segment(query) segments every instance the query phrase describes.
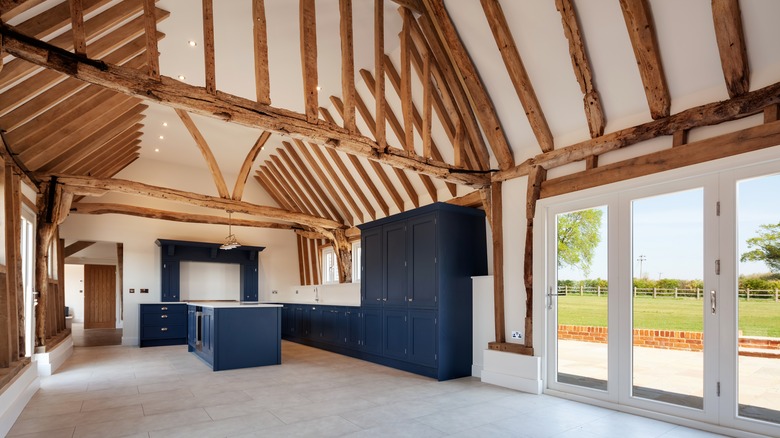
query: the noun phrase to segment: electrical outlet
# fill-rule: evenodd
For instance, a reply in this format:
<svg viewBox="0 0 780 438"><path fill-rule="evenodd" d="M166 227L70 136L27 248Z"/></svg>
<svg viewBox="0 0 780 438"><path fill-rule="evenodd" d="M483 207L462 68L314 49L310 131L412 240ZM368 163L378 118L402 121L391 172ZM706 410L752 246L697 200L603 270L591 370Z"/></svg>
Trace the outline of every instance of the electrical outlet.
<svg viewBox="0 0 780 438"><path fill-rule="evenodd" d="M522 333L519 331L512 331L511 337L514 339L522 339Z"/></svg>
<svg viewBox="0 0 780 438"><path fill-rule="evenodd" d="M278 294L278 291L276 290L272 290L272 294Z"/></svg>
<svg viewBox="0 0 780 438"><path fill-rule="evenodd" d="M140 291L140 293L149 293L149 290L145 288L141 288Z"/></svg>
<svg viewBox="0 0 780 438"><path fill-rule="evenodd" d="M129 291L129 293L135 293L135 289L134 288L130 288Z"/></svg>

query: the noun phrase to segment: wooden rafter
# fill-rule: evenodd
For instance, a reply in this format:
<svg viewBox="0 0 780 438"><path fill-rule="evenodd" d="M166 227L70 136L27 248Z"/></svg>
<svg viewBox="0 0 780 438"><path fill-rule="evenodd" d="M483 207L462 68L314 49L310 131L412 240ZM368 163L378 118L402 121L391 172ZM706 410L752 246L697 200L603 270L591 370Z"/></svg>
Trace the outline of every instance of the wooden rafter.
<svg viewBox="0 0 780 438"><path fill-rule="evenodd" d="M376 99L375 115L376 117L376 129L375 138L380 149L383 150L386 146L385 100L384 61L384 0L374 0L374 68L378 77L382 78L382 81L377 81L373 90L373 95L383 97Z"/></svg>
<svg viewBox="0 0 780 438"><path fill-rule="evenodd" d="M215 50L214 33L214 23L213 0L202 0L203 44L205 67L205 87L207 92L211 94L216 94L217 87L216 82Z"/></svg>
<svg viewBox="0 0 780 438"><path fill-rule="evenodd" d="M270 137L271 133L265 130L258 138L248 153L241 167L233 190L232 199L237 200L241 200L246 183L252 166L263 147Z"/></svg>
<svg viewBox="0 0 780 438"><path fill-rule="evenodd" d="M671 99L663 70L653 21L649 4L647 0L620 0L621 7L646 95L652 118L657 119L668 117L670 113Z"/></svg>
<svg viewBox="0 0 780 438"><path fill-rule="evenodd" d="M309 205L310 209L320 216L336 220L334 215L327 209L307 180L303 176L301 172L295 165L284 149L281 148L276 151L277 155L272 157L276 163L280 171L282 171L282 160L286 167L289 178L295 181L300 198Z"/></svg>
<svg viewBox="0 0 780 438"><path fill-rule="evenodd" d="M166 199L171 201L225 211L230 211L278 220L292 222L321 229L327 229L342 228L343 224L330 220L299 213L287 211L272 207L262 206L242 201L238 201L145 184L129 180L110 178L96 178L60 175L57 182L75 195L82 195L92 196L100 192L114 192L144 196L159 199Z"/></svg>
<svg viewBox="0 0 780 438"><path fill-rule="evenodd" d="M144 105L137 105L107 123L82 141L50 160L36 171L45 172L58 172L79 164L85 158L99 150L111 151L107 144L115 137L131 129L137 130L144 126L139 123L146 117L143 112L147 107Z"/></svg>
<svg viewBox="0 0 780 438"><path fill-rule="evenodd" d="M57 162L57 165L53 168L53 172L70 174L83 175L87 174L96 164L103 161L115 151L128 146L138 146L141 142L140 137L143 133L139 130L144 126L139 123L129 127L104 144L104 147L98 148L88 152L81 158L71 163Z"/></svg>
<svg viewBox="0 0 780 438"><path fill-rule="evenodd" d="M63 256L67 258L97 243L93 241L78 241L66 246L64 250Z"/></svg>
<svg viewBox="0 0 780 438"><path fill-rule="evenodd" d="M494 182L491 186L491 225L493 244L493 261L494 289L494 310L495 342L504 343L506 339L505 321L504 288L504 253L502 198L502 182Z"/></svg>
<svg viewBox="0 0 780 438"><path fill-rule="evenodd" d="M318 109L318 79L317 56L316 15L315 0L299 0L300 38L303 80L304 100L305 112L306 120L310 123L317 123L318 117L317 113Z"/></svg>
<svg viewBox="0 0 780 438"><path fill-rule="evenodd" d="M343 127L350 131L356 131L355 118L355 95L354 62L353 35L352 12L352 0L339 0L340 26L341 56L341 64L342 92L344 104L344 114L342 118L344 122Z"/></svg>
<svg viewBox="0 0 780 438"><path fill-rule="evenodd" d="M431 77L431 57L427 52L423 57L423 75L423 117L421 134L423 142L423 157L428 158L432 158L432 100L433 88Z"/></svg>
<svg viewBox="0 0 780 438"><path fill-rule="evenodd" d="M402 30L400 35L401 81L399 96L401 101L402 111L402 118L404 125L404 140L403 145L406 150L411 153L415 153L412 90L411 71L410 48L413 43L411 37L411 23L414 19L411 11L406 8L400 8L403 22Z"/></svg>
<svg viewBox="0 0 780 438"><path fill-rule="evenodd" d="M584 108L591 136L593 138L603 135L606 123L599 95L593 82L593 77L584 42L582 37L575 7L572 0L556 0L556 7L561 15L564 32L569 44L569 50L574 72L584 97Z"/></svg>
<svg viewBox="0 0 780 438"><path fill-rule="evenodd" d="M554 149L553 137L530 80L523 63L502 8L498 0L481 0L482 7L505 65L507 71L525 111L528 121L542 151L546 152Z"/></svg>
<svg viewBox="0 0 780 438"><path fill-rule="evenodd" d="M739 0L712 0L712 12L717 43L723 72L729 96L733 98L749 91L749 80L750 73Z"/></svg>
<svg viewBox="0 0 780 438"><path fill-rule="evenodd" d="M290 210L308 214L311 214L307 208L302 203L295 192L293 192L291 187L284 181L283 177L279 174L274 165L272 160L267 160L263 166L260 166L260 171L272 184L276 189L282 198L286 200L292 207Z"/></svg>
<svg viewBox="0 0 780 438"><path fill-rule="evenodd" d="M690 108L674 115L617 131L592 139L584 141L546 153L540 154L508 171L500 172L493 175L493 180L505 180L528 174L532 165L540 165L547 169L582 160L592 155L599 155L664 135L672 135L678 131L717 124L750 116L761 112L769 106L780 104L780 82L725 101L712 103Z"/></svg>
<svg viewBox="0 0 780 438"><path fill-rule="evenodd" d="M75 53L83 56L87 56L86 35L84 24L83 9L83 0L69 0L68 2L70 7L71 17L71 30L73 41L74 51Z"/></svg>
<svg viewBox="0 0 780 438"><path fill-rule="evenodd" d="M230 194L227 187L224 177L208 144L187 112L176 108L176 113L179 117L193 138L201 153L209 169L220 197L225 198L230 198Z"/></svg>
<svg viewBox="0 0 780 438"><path fill-rule="evenodd" d="M472 102L477 117L485 133L491 148L501 170L505 170L514 166L514 160L511 149L508 143L492 102L466 49L462 42L442 0L423 0L427 14L424 18L429 18L447 47L459 79L464 85Z"/></svg>
<svg viewBox="0 0 780 438"><path fill-rule="evenodd" d="M187 223L192 223L225 225L242 226L258 228L283 229L297 229L297 227L290 224L273 222L251 220L236 218L228 218L221 216L186 213L164 210L155 209L139 206L123 204L99 203L79 203L71 206L70 212L73 214L88 214L92 215L113 214L117 214ZM69 248L74 245L68 245Z"/></svg>
<svg viewBox="0 0 780 438"><path fill-rule="evenodd" d="M291 173L286 170L286 168L278 155L271 156L267 165L273 172L275 176L280 182L284 181L286 184L288 193L296 202L302 210L313 216L324 217L322 213L318 211L316 207L306 195L301 187Z"/></svg>
<svg viewBox="0 0 780 438"><path fill-rule="evenodd" d="M300 153L305 158L309 165L308 168L314 170L325 189L338 206L345 216L348 223L351 224L355 224L354 218L347 207L344 203L341 196L336 191L330 181L324 173L304 143L299 140L294 139ZM346 191L344 196L353 203L354 202ZM293 154L293 150L289 150L291 156L297 157L297 154ZM355 204L354 206L355 210L359 212L360 211ZM360 215L362 222L362 211ZM300 165L303 169L306 166Z"/></svg>
<svg viewBox="0 0 780 438"><path fill-rule="evenodd" d="M271 105L270 92L270 79L268 59L267 23L266 21L264 0L252 0L254 48L255 82L256 88L257 102L267 105Z"/></svg>
<svg viewBox="0 0 780 438"><path fill-rule="evenodd" d="M350 133L334 124L326 123L310 123L298 113L262 105L252 101L225 93L219 93L215 96L208 93L202 88L193 86L165 77L158 81L154 81L136 71L94 60L89 60L67 52L63 52L41 41L25 37L6 25L0 25L0 32L4 37L7 52L50 69L127 94L215 118L226 119L236 123L294 136L374 160L383 162L399 168L412 170L447 180L481 187L487 183L486 175L453 172L451 166L441 163L434 163L419 157L377 151L376 142L365 137Z"/></svg>
<svg viewBox="0 0 780 438"><path fill-rule="evenodd" d="M35 38L41 38L62 29L71 23L70 12L70 5L66 2L60 2L60 3L26 20L18 25L18 30ZM88 15L96 10L105 6L110 3L110 0L83 0L82 5L83 11L83 15ZM11 20L4 13L2 19L5 23ZM26 2L25 6L39 2L39 0L35 0ZM66 38L73 41L69 34Z"/></svg>
<svg viewBox="0 0 780 438"><path fill-rule="evenodd" d="M257 182L266 192L274 201L279 207L292 211L296 211L288 203L271 184L269 180L261 172L257 172L254 177Z"/></svg>
<svg viewBox="0 0 780 438"><path fill-rule="evenodd" d="M144 24L145 28L147 65L149 77L159 79L160 75L159 62L159 58L158 39L154 37L157 33L156 29L157 21L155 4L157 0L143 0L144 14Z"/></svg>
<svg viewBox="0 0 780 438"><path fill-rule="evenodd" d="M354 179L350 182L351 175L340 177L330 163L318 145L309 144L310 149L331 177L332 181L335 183L343 197L350 205L356 217L363 223L364 217L363 212L357 204L353 197L344 185L343 180L347 180L349 185L353 183ZM340 171L342 171L341 166L344 164L334 150L328 149L329 152ZM372 213L374 212L370 204L366 201L363 206L367 206L366 211ZM302 151L307 148L301 147ZM358 196L362 195L362 191Z"/></svg>
<svg viewBox="0 0 780 438"><path fill-rule="evenodd" d="M535 166L529 175L527 184L526 205L526 232L523 274L526 297L525 320L525 346L529 349L526 353L533 356L533 302L534 298L533 287L533 261L534 253L533 248L534 220L537 202L540 197L542 185L546 178L547 172L543 167Z"/></svg>
<svg viewBox="0 0 780 438"><path fill-rule="evenodd" d="M317 180L311 172L309 167L307 167L296 151L292 144L288 142L282 142L289 156L295 163L303 176L319 197L336 218L341 222L345 222L344 216L342 215L342 211L347 218L346 222L352 225L352 220L347 209L340 210L336 207L320 185Z"/></svg>
<svg viewBox="0 0 780 438"><path fill-rule="evenodd" d="M369 190L382 211L384 212L385 216L389 216L389 207L371 179L362 164L357 157L351 154L347 154L347 157L354 168L357 172L364 184ZM334 123L334 119L328 110L324 108L320 108L320 112L325 120ZM335 106L339 100L336 96L331 96L331 99Z"/></svg>

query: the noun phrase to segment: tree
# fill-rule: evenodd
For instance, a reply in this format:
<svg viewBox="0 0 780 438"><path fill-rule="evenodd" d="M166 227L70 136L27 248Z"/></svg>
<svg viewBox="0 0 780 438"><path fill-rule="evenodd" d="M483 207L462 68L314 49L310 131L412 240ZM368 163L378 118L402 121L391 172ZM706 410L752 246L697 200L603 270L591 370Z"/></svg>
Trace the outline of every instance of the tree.
<svg viewBox="0 0 780 438"><path fill-rule="evenodd" d="M747 240L748 248L756 248L741 255L741 262L750 261L763 261L773 273L780 273L780 223L775 224L767 224L759 226L758 236L751 238Z"/></svg>
<svg viewBox="0 0 780 438"><path fill-rule="evenodd" d="M557 228L557 248L558 252L557 263L559 268L567 266L580 269L586 277L589 275L595 250L601 240L601 225L603 210L599 209L589 209L558 215Z"/></svg>

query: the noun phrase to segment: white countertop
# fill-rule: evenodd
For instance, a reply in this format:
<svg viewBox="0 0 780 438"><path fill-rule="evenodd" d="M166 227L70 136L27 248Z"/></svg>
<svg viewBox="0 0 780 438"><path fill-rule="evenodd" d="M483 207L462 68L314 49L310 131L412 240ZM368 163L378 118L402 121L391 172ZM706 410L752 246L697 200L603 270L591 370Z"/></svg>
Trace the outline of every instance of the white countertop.
<svg viewBox="0 0 780 438"><path fill-rule="evenodd" d="M269 301L264 303L272 303L293 304L317 306L337 306L356 307L360 307L359 303L357 304L353 302L341 302L335 301L319 302L311 300L312 301L295 301L287 300L289 301L281 300L276 301Z"/></svg>
<svg viewBox="0 0 780 438"><path fill-rule="evenodd" d="M213 308L263 308L282 307L281 304L253 303L227 302L187 302L186 304L190 305Z"/></svg>

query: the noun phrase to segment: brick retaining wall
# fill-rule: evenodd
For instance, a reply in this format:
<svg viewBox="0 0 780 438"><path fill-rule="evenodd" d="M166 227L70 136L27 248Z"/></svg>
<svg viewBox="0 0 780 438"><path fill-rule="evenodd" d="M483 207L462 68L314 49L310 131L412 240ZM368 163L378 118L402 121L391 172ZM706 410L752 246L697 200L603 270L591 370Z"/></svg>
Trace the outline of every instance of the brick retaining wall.
<svg viewBox="0 0 780 438"><path fill-rule="evenodd" d="M655 348L691 351L701 351L703 334L698 332L640 329L634 329L634 345ZM608 329L605 327L559 325L558 339L569 340L575 340L598 343L607 343ZM740 348L753 348L771 350L780 350L780 339L774 338L740 337L739 342Z"/></svg>

